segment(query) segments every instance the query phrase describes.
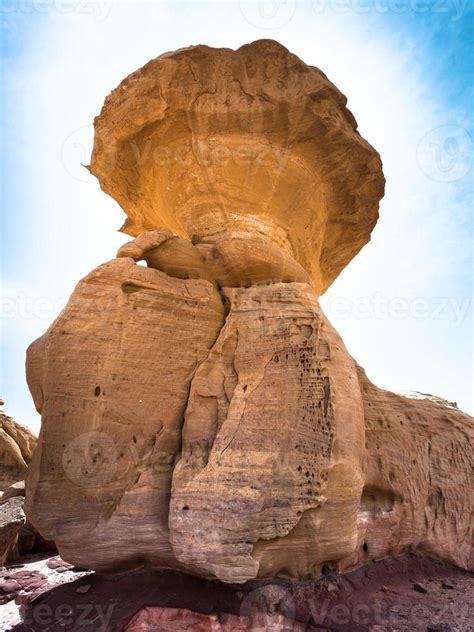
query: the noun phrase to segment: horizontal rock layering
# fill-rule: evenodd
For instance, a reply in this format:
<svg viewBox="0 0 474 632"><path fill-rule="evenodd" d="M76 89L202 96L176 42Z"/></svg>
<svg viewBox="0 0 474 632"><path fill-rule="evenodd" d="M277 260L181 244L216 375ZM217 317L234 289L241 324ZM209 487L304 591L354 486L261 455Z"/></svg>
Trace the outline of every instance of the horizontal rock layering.
<svg viewBox="0 0 474 632"><path fill-rule="evenodd" d="M138 237L120 249L117 258L97 268L78 284L63 313L27 353L28 382L42 420L41 436L28 477L26 509L44 536L55 541L65 561L102 571L143 566L170 567L232 583L280 575L296 578L352 568L373 559L413 549L466 567L472 564L471 488L472 418L437 401L407 399L378 389L367 380L320 309L318 296L369 239L384 185L379 156L359 135L344 98L319 70L310 68L275 42L261 41L235 51L197 47L162 56L128 78L109 97L97 122L92 170L129 215L124 229ZM255 152L251 163L237 164L241 144ZM155 148L167 149L168 159L157 159ZM269 152L269 161L255 160L262 148ZM218 147L228 160L216 160Z"/></svg>
<svg viewBox="0 0 474 632"><path fill-rule="evenodd" d="M217 288L210 280L174 278L158 269L141 267L127 256L102 265L79 284L61 316L28 351L29 382L43 419L40 443L29 476L28 513L47 538L55 540L63 557L72 563L104 571L145 564L180 568L231 583L283 574L292 577L350 568L371 559L415 549L467 567L471 548L469 515L472 420L457 410L426 400L412 400L376 389L347 353L342 341L322 313L311 285L299 282L276 282L244 288Z"/></svg>

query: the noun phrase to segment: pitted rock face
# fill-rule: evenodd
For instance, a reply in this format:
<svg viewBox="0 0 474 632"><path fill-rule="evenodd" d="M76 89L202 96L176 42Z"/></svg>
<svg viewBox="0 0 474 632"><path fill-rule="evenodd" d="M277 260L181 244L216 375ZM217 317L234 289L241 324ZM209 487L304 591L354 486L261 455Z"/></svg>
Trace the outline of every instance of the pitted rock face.
<svg viewBox="0 0 474 632"><path fill-rule="evenodd" d="M171 539L176 556L183 563L211 572L224 581L242 581L253 578L258 571L258 562L251 554L256 541L283 538L294 528L305 511L321 507L326 501L324 493L327 484L336 432L334 425L334 397L324 357L320 357L321 312L316 298L307 284L279 283L260 288L225 290L231 307L225 325L208 357L195 374L186 410L181 457L174 470L169 520Z"/></svg>
<svg viewBox="0 0 474 632"><path fill-rule="evenodd" d="M321 71L304 63L275 41L260 40L236 50L195 46L162 55L128 77L111 93L95 123L95 139L91 168L105 191L115 198L129 217L121 230L135 236L145 231L165 227L196 242L214 240L221 232L238 231L262 235L295 258L312 277L317 294L324 291L368 240L378 217L378 206L385 186L379 154L358 134L356 121L346 106L346 99Z"/></svg>

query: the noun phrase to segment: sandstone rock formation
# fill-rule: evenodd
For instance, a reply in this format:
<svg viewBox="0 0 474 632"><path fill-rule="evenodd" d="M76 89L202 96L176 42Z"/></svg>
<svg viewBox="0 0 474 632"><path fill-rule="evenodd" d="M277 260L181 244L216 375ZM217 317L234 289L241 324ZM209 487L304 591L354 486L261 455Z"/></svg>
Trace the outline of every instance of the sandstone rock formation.
<svg viewBox="0 0 474 632"><path fill-rule="evenodd" d="M224 321L224 308L219 292L207 281L174 279L159 271L138 266L129 258L121 258L102 265L79 284L65 309L48 331L28 352L28 380L38 409L42 414L42 433L30 474L27 501L30 518L49 539L59 538L62 558L90 568L114 567L118 562L133 563L154 559L156 564L172 565L174 559L169 543L167 520L171 480L175 459L180 450L182 419L193 374L199 364L204 361Z"/></svg>
<svg viewBox="0 0 474 632"><path fill-rule="evenodd" d="M279 613L273 614L266 614L252 617L248 616L239 616L231 614L203 614L183 609L154 607L142 609L124 629L124 632L146 632L150 630L162 630L168 632L246 632L250 629L254 632L280 632L286 630L293 632L304 632L306 625L289 620Z"/></svg>
<svg viewBox="0 0 474 632"><path fill-rule="evenodd" d="M26 545L26 518L23 510L24 496L24 485L23 481L37 441L35 436L26 428L0 410L0 565L18 555L18 548L19 538L22 538L21 543Z"/></svg>
<svg viewBox="0 0 474 632"><path fill-rule="evenodd" d="M378 203L383 194L384 181L379 155L357 132L356 120L346 107L346 99L319 69L307 65L275 41L261 40L234 50L196 46L160 56L126 78L106 100L100 116L95 119L95 139L91 168L105 191L115 198L129 216L122 230L134 237L150 229L165 227L197 243L212 243L218 235L232 231L243 232L253 239L269 239L283 254L289 254L311 274L318 294L325 290L368 240L378 217Z"/></svg>
<svg viewBox="0 0 474 632"><path fill-rule="evenodd" d="M0 566L5 564L15 553L15 548L17 545L19 532L26 522L26 518L23 509L23 498L19 497L14 497L0 503Z"/></svg>
<svg viewBox="0 0 474 632"><path fill-rule="evenodd" d="M46 541L26 517L24 510L25 496L25 481L20 481L7 488L0 499L0 563L15 562L25 555L34 552L57 552L54 542Z"/></svg>
<svg viewBox="0 0 474 632"><path fill-rule="evenodd" d="M358 367L358 375L363 399L366 431L365 486L361 501L359 539L365 543L359 550L370 559L383 557L387 551L394 555L411 548L435 558L443 559L464 568L473 568L472 548L473 534L473 493L472 480L474 420L462 412L444 404L437 398L416 399L404 397L379 389L368 380L362 368Z"/></svg>
<svg viewBox="0 0 474 632"><path fill-rule="evenodd" d="M24 479L29 464L31 460L33 451L36 445L37 439L29 429L17 422L0 410L0 491L4 491L8 487L13 484Z"/></svg>
<svg viewBox="0 0 474 632"><path fill-rule="evenodd" d="M471 467L473 428L471 417L437 402L407 399L375 388L356 364L319 307L318 297L369 239L384 187L379 155L359 135L344 98L319 70L307 66L276 42L260 41L235 51L198 46L164 55L127 78L108 98L96 124L96 136L91 169L129 215L123 230L138 237L120 249L117 258L97 268L78 284L64 311L27 353L27 378L37 408L42 414L41 438L27 480L27 513L45 536L57 542L62 557L70 563L103 571L141 566L170 567L232 583L279 575L295 578L354 568L370 560L414 549L468 568L471 557Z"/></svg>
<svg viewBox="0 0 474 632"><path fill-rule="evenodd" d="M25 478L37 441L35 435L27 428L0 411L0 479L1 483L0 500L0 565L10 562L18 561L20 557L31 552L49 552L57 550L54 543L45 540L27 518L24 511L25 493Z"/></svg>

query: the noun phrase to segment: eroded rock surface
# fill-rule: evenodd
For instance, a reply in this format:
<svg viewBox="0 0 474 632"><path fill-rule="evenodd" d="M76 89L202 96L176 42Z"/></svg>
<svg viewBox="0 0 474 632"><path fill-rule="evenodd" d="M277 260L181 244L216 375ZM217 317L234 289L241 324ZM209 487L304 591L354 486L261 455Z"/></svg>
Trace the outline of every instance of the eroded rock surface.
<svg viewBox="0 0 474 632"><path fill-rule="evenodd" d="M32 432L0 410L0 565L19 556L19 549L26 550L31 542L30 531L26 526L26 518L23 510L24 498L24 480L37 440ZM0 400L3 406L4 401Z"/></svg>
<svg viewBox="0 0 474 632"><path fill-rule="evenodd" d="M56 541L62 556L72 563L101 570L146 565L176 567L236 584L257 577L318 575L333 570L345 570L383 556L415 549L468 568L471 548L470 477L472 450L472 420L461 412L432 401L410 399L379 390L368 381L322 313L312 285L298 282L219 288L209 279L177 279L155 268L138 266L130 257L121 257L98 268L79 284L63 313L42 338L29 348L29 380L33 393L41 393L42 434L29 477L27 510L46 537Z"/></svg>
<svg viewBox="0 0 474 632"><path fill-rule="evenodd" d="M409 549L416 549L432 557L445 560L464 568L473 568L472 550L473 534L473 492L472 481L474 420L462 412L444 404L438 399L413 399L379 389L368 380L362 368L358 367L366 424L365 486L361 500L359 537L362 544L360 561L379 558L389 553L395 555Z"/></svg>
<svg viewBox="0 0 474 632"><path fill-rule="evenodd" d="M4 491L7 487L24 479L27 469L32 457L33 451L36 445L37 439L29 429L17 422L0 410L0 491Z"/></svg>
<svg viewBox="0 0 474 632"><path fill-rule="evenodd" d="M236 50L196 46L161 55L125 79L107 98L100 115L95 121L95 139L91 168L105 191L115 198L129 216L122 230L134 236L149 230L165 227L198 243L206 243L231 230L264 237L295 259L312 277L318 292L325 290L368 240L378 217L378 206L385 185L379 155L358 133L356 121L346 106L346 98L319 69L307 65L276 41L260 40Z"/></svg>
<svg viewBox="0 0 474 632"><path fill-rule="evenodd" d="M124 629L124 632L145 632L151 630L161 630L172 632L246 632L250 629L254 632L280 632L284 630L291 632L304 632L306 625L289 620L279 613L273 614L268 613L255 615L254 617L246 616L239 616L225 613L221 614L204 614L183 609L151 607L142 609L129 623Z"/></svg>
<svg viewBox="0 0 474 632"><path fill-rule="evenodd" d="M0 499L0 556L1 564L20 561L23 556L33 552L56 552L55 542L46 541L26 517L24 510L25 494L25 481L19 481L6 489Z"/></svg>
<svg viewBox="0 0 474 632"><path fill-rule="evenodd" d="M6 500L0 504L0 566L5 564L11 557L14 552L17 545L19 532L26 522L26 518L23 509L23 497L14 497Z"/></svg>
<svg viewBox="0 0 474 632"><path fill-rule="evenodd" d="M90 568L109 568L121 563L140 564L154 559L161 564L172 564L173 558L168 541L167 517L172 472L181 444L181 424L192 377L216 339L224 318L224 307L219 293L206 281L174 279L156 270L137 266L130 258L121 258L102 265L86 277L77 287L66 308L44 336L31 346L28 352L28 380L38 409L42 414L42 432L29 475L27 510L44 535L56 542L64 559Z"/></svg>
<svg viewBox="0 0 474 632"><path fill-rule="evenodd" d="M353 364L341 342L324 320L316 297L308 285L293 283L280 283L262 287L224 290L231 307L224 328L205 362L199 367L192 384L185 417L182 452L174 471L169 523L174 552L182 562L209 571L225 581L243 581L259 575L259 568L284 571L287 565L297 574L315 571L297 559L293 562L285 556L286 538L307 512L314 515L331 511L331 501L326 492L327 488L345 487L340 498L351 539L355 525L355 512L362 482L361 466L364 429L361 398L353 373ZM348 427L343 423L348 397L352 397L351 410L354 423ZM338 552L345 550L345 527L338 533ZM317 546L312 538L314 547L319 549L321 563L328 559L324 544Z"/></svg>
<svg viewBox="0 0 474 632"><path fill-rule="evenodd" d="M65 561L101 571L144 566L170 567L232 583L279 576L296 578L352 569L374 559L415 550L467 568L471 563L472 459L472 418L437 401L413 400L379 390L367 380L320 309L318 297L369 238L384 185L379 156L361 137L340 93L319 70L307 66L275 42L262 41L235 51L197 47L162 56L128 78L108 99L97 121L92 170L129 215L124 230L139 236L119 249L118 258L99 267L79 283L61 315L27 353L28 382L42 420L41 436L28 477L26 510L45 536L55 541ZM202 140L212 147L224 146L234 157L241 144L272 154L269 164L202 163ZM163 164L150 155L150 147L171 150L172 159ZM175 158L181 147L188 147L185 160ZM285 169L276 168L284 155Z"/></svg>

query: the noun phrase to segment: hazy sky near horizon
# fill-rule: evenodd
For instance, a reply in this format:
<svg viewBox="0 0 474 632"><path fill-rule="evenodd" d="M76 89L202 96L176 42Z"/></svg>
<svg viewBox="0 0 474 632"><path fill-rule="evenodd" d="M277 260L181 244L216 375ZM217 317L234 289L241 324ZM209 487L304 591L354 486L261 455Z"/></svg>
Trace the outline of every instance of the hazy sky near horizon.
<svg viewBox="0 0 474 632"><path fill-rule="evenodd" d="M416 390L445 397L472 414L473 354L472 291L473 284L472 215L472 48L474 11L469 0L338 0L235 2L92 2L49 0L4 1L1 6L2 112L2 174L1 273L2 279L1 380L0 393L6 400L5 411L38 432L40 422L25 384L24 361L26 346L48 328L81 277L112 256L128 237L116 231L125 217L116 202L103 193L80 163L88 164L92 142L92 122L107 95L125 76L161 53L197 43L236 48L257 38L277 39L306 62L320 68L348 98L348 106L357 119L361 134L381 153L387 185L373 239L347 267L322 299L323 308L342 336L350 352L379 386L397 391Z"/></svg>

